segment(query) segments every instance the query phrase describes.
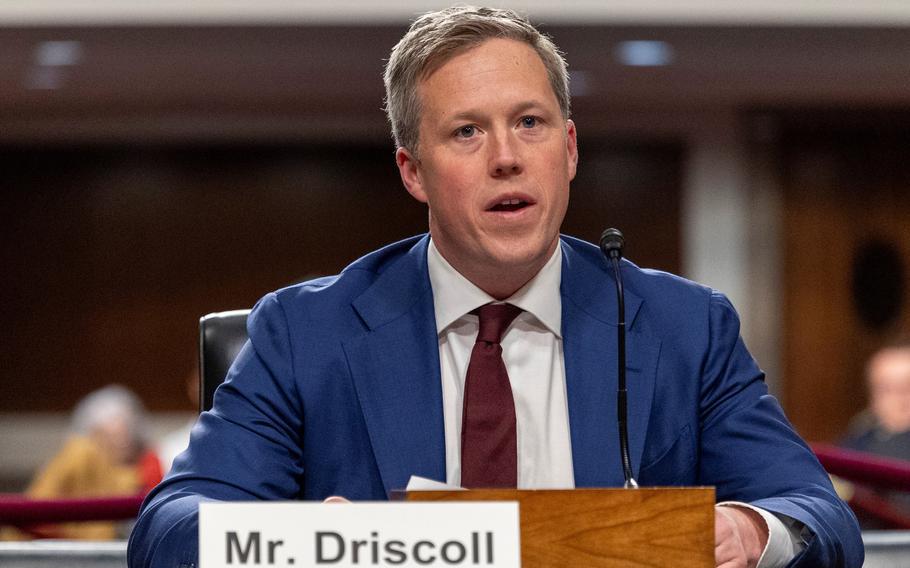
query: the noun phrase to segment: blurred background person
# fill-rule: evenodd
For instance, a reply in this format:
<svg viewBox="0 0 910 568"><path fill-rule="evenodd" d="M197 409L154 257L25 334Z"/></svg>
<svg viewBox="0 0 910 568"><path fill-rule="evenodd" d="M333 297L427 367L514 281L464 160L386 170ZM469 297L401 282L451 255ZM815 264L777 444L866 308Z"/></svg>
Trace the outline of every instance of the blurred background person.
<svg viewBox="0 0 910 568"><path fill-rule="evenodd" d="M127 496L146 493L162 478L161 466L157 456L147 445L146 419L144 405L132 391L121 385L109 385L89 394L76 405L72 417L72 433L62 447L46 466L38 473L26 491L27 496L40 499ZM105 540L122 538L129 529L116 522L97 522L67 523L28 528L34 536L49 538Z"/></svg>
<svg viewBox="0 0 910 568"><path fill-rule="evenodd" d="M869 395L869 407L852 420L848 432L841 445L847 448L902 460L910 460L910 338L903 338L886 345L872 355L866 367L866 379Z"/></svg>
<svg viewBox="0 0 910 568"><path fill-rule="evenodd" d="M905 337L887 344L872 354L866 366L865 377L869 395L869 406L850 422L847 435L841 440L840 445L848 449L869 453L888 458L906 461L910 466L910 338ZM893 509L892 513L898 517L910 518L910 493L872 489L871 495L883 498L882 507ZM891 524L879 516L853 506L863 530L891 528ZM853 484L836 478L835 485L842 498L852 499L857 489Z"/></svg>

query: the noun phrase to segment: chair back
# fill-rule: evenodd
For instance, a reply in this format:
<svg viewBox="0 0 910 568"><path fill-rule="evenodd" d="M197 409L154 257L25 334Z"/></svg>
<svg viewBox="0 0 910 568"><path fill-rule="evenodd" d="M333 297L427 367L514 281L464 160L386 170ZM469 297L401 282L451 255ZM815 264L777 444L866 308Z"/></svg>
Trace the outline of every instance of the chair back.
<svg viewBox="0 0 910 568"><path fill-rule="evenodd" d="M250 309L210 313L200 318L199 329L200 333L199 340L200 411L206 411L212 407L215 389L225 380L227 371L248 338L246 324Z"/></svg>

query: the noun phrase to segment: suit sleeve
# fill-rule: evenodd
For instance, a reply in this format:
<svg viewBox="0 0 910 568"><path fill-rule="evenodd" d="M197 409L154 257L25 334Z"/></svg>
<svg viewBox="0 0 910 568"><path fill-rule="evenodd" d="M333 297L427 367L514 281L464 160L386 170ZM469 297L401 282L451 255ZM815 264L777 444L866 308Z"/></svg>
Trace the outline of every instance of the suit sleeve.
<svg viewBox="0 0 910 568"><path fill-rule="evenodd" d="M233 364L225 382L216 393L213 409L202 414L192 432L188 450L177 458L169 475L145 500L130 538L128 553L129 566L133 568L194 568L198 561L198 503L203 500L267 500L292 499L298 496L303 472L301 454L302 408L294 381L291 342L284 312L275 294L262 298L248 319L249 340Z"/></svg>
<svg viewBox="0 0 910 568"><path fill-rule="evenodd" d="M786 515L803 523L809 531L805 536L807 547L790 565L795 566L858 567L863 564L863 547L857 522L851 510L836 494L826 473L812 452L791 426L775 398L768 394L762 373L748 352L739 334L739 322L736 312L725 296L713 292L710 302L709 319L710 336L707 356L703 363L700 412L701 428L699 479L701 483L717 486L717 501L742 501L772 512Z"/></svg>

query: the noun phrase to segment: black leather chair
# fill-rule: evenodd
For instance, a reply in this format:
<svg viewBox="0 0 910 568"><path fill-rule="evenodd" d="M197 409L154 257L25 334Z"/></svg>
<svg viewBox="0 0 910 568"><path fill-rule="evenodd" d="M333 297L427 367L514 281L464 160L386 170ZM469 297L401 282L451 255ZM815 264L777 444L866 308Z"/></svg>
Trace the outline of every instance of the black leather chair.
<svg viewBox="0 0 910 568"><path fill-rule="evenodd" d="M249 309L210 313L200 318L199 330L200 334L199 354L200 386L200 411L206 411L212 407L214 391L224 380L229 367L248 338L246 324Z"/></svg>

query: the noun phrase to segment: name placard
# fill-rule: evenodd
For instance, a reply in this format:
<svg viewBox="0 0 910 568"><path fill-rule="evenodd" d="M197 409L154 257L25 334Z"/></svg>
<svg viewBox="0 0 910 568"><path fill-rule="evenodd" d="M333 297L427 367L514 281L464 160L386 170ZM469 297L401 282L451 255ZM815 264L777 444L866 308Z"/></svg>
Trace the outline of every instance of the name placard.
<svg viewBox="0 0 910 568"><path fill-rule="evenodd" d="M335 568L390 567L419 568L442 566L516 568L520 566L519 512L517 502L397 503L369 503L329 504L306 502L202 502L199 509L199 568L246 567L300 567L329 566Z"/></svg>

